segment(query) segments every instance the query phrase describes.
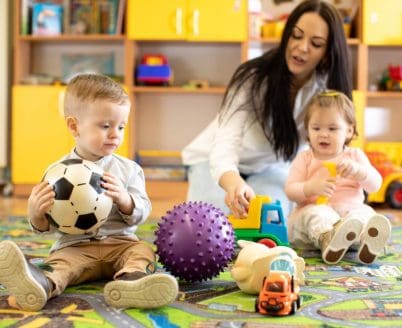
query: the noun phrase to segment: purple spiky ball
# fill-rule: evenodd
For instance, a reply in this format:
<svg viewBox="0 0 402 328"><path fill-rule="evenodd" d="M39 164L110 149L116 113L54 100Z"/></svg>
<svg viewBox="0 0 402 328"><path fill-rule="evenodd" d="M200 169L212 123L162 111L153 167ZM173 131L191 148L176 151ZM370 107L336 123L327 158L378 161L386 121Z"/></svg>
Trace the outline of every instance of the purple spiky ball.
<svg viewBox="0 0 402 328"><path fill-rule="evenodd" d="M190 202L192 201L175 206L162 217L157 229L155 233L156 237L155 244L157 248L156 252L165 269L175 276L183 280L191 282L200 281L210 279L222 272L234 255L234 243L235 239L232 226L222 211L210 204L203 202Z"/></svg>

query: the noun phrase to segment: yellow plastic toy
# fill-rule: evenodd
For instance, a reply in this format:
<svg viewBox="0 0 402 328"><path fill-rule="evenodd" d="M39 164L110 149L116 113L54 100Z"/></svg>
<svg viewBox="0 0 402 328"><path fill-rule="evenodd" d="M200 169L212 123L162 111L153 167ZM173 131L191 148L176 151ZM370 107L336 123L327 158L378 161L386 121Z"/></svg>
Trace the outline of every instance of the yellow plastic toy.
<svg viewBox="0 0 402 328"><path fill-rule="evenodd" d="M331 178L332 177L336 177L337 173L336 168L336 164L332 162L324 162L323 164L328 170ZM319 196L316 201L316 204L319 205L323 205L328 203L329 199L327 196Z"/></svg>

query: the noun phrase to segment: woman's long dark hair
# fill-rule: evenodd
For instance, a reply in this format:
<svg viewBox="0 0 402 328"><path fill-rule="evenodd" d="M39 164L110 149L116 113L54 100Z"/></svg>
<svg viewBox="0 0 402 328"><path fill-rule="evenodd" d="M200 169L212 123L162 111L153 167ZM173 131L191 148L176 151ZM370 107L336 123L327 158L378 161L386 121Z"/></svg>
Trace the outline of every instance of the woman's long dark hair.
<svg viewBox="0 0 402 328"><path fill-rule="evenodd" d="M223 103L230 103L237 92L245 83L250 83L250 90L245 101L239 110L253 110L268 140L272 145L277 157L282 157L286 160L293 158L299 148L299 136L293 116L293 105L290 92L292 80L292 75L288 69L285 56L286 48L296 23L303 14L309 12L314 12L320 15L328 25L328 38L326 55L316 69L317 74L329 74L326 88L338 90L342 92L352 99L352 84L350 59L341 17L335 8L327 2L322 0L308 0L303 2L294 9L288 18L279 46L254 59L248 61L239 66L231 80L224 98ZM261 98L263 102L261 107Z"/></svg>

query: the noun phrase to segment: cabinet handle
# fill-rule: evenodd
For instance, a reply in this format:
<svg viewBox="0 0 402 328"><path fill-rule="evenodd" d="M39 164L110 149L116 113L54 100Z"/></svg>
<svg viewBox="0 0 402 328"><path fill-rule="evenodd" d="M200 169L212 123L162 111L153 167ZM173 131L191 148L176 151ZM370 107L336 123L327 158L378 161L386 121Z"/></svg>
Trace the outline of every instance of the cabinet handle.
<svg viewBox="0 0 402 328"><path fill-rule="evenodd" d="M181 35L183 32L183 27L182 29L183 23L183 12L182 8L177 8L176 11L176 34Z"/></svg>
<svg viewBox="0 0 402 328"><path fill-rule="evenodd" d="M197 9L196 8L193 12L193 34L194 36L198 36L200 31L199 30L199 23L200 11Z"/></svg>

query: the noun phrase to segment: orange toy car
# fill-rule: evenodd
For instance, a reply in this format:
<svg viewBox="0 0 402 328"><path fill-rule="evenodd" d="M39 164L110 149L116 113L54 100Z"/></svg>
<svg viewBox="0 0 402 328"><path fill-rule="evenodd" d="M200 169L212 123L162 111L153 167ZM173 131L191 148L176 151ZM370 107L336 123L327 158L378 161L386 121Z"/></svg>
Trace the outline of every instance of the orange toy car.
<svg viewBox="0 0 402 328"><path fill-rule="evenodd" d="M292 315L301 307L301 299L299 295L300 290L297 281L288 271L270 271L269 275L264 278L262 288L255 302L255 311L262 314L275 316Z"/></svg>

